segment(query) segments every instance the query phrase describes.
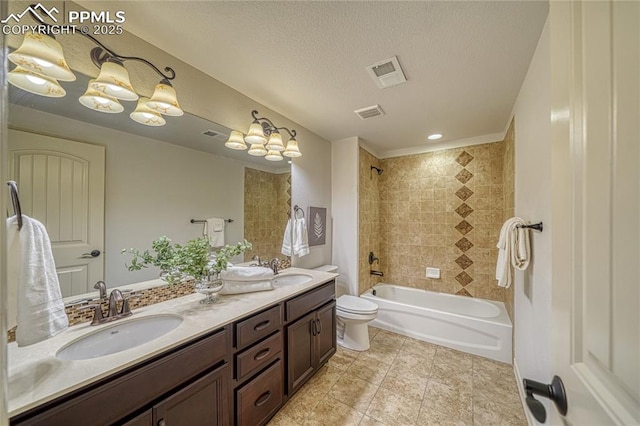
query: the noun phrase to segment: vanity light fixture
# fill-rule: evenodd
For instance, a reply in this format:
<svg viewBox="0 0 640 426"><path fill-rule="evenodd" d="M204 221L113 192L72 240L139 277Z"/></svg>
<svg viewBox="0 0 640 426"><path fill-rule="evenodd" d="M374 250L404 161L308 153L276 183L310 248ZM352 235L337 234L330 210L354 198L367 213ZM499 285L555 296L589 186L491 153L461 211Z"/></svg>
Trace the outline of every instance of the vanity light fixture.
<svg viewBox="0 0 640 426"><path fill-rule="evenodd" d="M430 135L426 138L429 140L437 140L443 137L443 134L437 133L435 133Z"/></svg>
<svg viewBox="0 0 640 426"><path fill-rule="evenodd" d="M240 131L232 131L225 145L229 148L239 150L246 149L248 143L250 146L248 154L254 156L261 156L270 161L279 161L283 160L283 155L287 157L300 157L301 155L296 138L297 134L295 130L290 130L285 127L278 127L274 125L272 121L264 117L258 117L258 111L254 109L251 113L253 120L245 137ZM285 146L280 132L282 129L289 134L290 138Z"/></svg>
<svg viewBox="0 0 640 426"><path fill-rule="evenodd" d="M90 52L90 58L100 70L98 77L90 82L86 92L79 99L81 104L96 111L110 113L122 112L124 108L117 100L132 101L138 100L139 96L131 84L128 71L124 66L125 61L136 61L144 63L161 76L160 82L156 86L152 97L137 105L136 109L129 116L138 123L153 126L160 126L166 123L162 115L179 116L185 114L178 103L176 92L171 83L177 74L171 67L165 67L163 72L148 60L139 57L119 55L88 33L78 32L97 45ZM62 46L50 34L53 27L45 22L29 8L30 15L38 23L37 28L42 28L41 32L27 33L20 47L8 55L8 59L18 66L8 74L8 81L13 85L28 92L43 96L54 97L63 97L67 93L56 80L71 81L77 79L65 61Z"/></svg>

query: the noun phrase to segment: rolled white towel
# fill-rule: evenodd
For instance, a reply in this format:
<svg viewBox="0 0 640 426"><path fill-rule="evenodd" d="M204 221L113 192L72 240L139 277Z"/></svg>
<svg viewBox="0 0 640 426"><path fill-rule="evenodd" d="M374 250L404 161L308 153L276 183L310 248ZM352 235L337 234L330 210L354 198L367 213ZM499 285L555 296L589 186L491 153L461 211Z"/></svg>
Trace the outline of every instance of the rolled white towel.
<svg viewBox="0 0 640 426"><path fill-rule="evenodd" d="M290 217L287 222L283 237L283 241L281 251L281 253L287 256L292 256L292 231L293 233L292 225L292 221Z"/></svg>
<svg viewBox="0 0 640 426"><path fill-rule="evenodd" d="M507 288L511 286L513 279L513 267L522 270L527 269L529 262L529 247L528 230L517 226L525 224L524 220L518 217L514 217L506 220L501 229L499 240L497 244L499 251L496 266L496 279L498 282L498 286Z"/></svg>
<svg viewBox="0 0 640 426"><path fill-rule="evenodd" d="M227 270L221 272L220 277L225 281L258 281L269 280L273 278L274 274L270 268L263 267L243 266L235 266L233 267L227 268Z"/></svg>
<svg viewBox="0 0 640 426"><path fill-rule="evenodd" d="M308 242L308 235L307 226L305 218L297 218L294 223L293 246L293 253L301 257L302 257L310 253Z"/></svg>

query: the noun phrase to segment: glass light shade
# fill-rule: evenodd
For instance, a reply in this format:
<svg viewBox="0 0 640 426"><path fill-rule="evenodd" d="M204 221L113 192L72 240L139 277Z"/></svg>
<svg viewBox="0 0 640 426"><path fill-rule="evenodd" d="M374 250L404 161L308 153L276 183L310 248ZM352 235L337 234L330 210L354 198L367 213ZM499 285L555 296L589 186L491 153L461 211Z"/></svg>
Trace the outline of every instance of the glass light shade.
<svg viewBox="0 0 640 426"><path fill-rule="evenodd" d="M297 140L295 138L291 138L288 142L285 151L282 153L283 155L291 158L296 157L301 157L302 155L299 149Z"/></svg>
<svg viewBox="0 0 640 426"><path fill-rule="evenodd" d="M64 97L66 92L55 79L35 73L28 69L19 66L7 74L8 82L21 89L34 94L49 97Z"/></svg>
<svg viewBox="0 0 640 426"><path fill-rule="evenodd" d="M268 152L264 146L263 144L259 143L257 144L252 144L248 152L249 155L256 156L265 156Z"/></svg>
<svg viewBox="0 0 640 426"><path fill-rule="evenodd" d="M269 150L265 157L266 160L273 161L280 161L284 159L279 151L272 150Z"/></svg>
<svg viewBox="0 0 640 426"><path fill-rule="evenodd" d="M65 61L61 45L56 40L49 36L42 34L26 33L23 41L20 47L16 50L8 55L8 59L15 64L21 67L50 78L65 81L73 81L77 79Z"/></svg>
<svg viewBox="0 0 640 426"><path fill-rule="evenodd" d="M137 104L136 109L130 114L130 118L135 121L141 124L149 126L162 126L166 124L166 121L162 115L148 108L146 104L150 99L145 97L140 97Z"/></svg>
<svg viewBox="0 0 640 426"><path fill-rule="evenodd" d="M125 108L119 103L117 99L93 88L91 83L96 80L90 80L88 87L85 93L79 98L79 102L86 107L100 112L111 113L121 113Z"/></svg>
<svg viewBox="0 0 640 426"><path fill-rule="evenodd" d="M230 135L229 138L225 144L226 147L236 150L246 150L247 146L244 140L244 136L241 132L233 130Z"/></svg>
<svg viewBox="0 0 640 426"><path fill-rule="evenodd" d="M285 149L280 133L276 131L273 131L270 136L267 144L266 147L268 150L277 151L284 151Z"/></svg>
<svg viewBox="0 0 640 426"><path fill-rule="evenodd" d="M171 85L160 83L155 88L155 90L151 98L147 103L147 107L161 114L172 116L182 116L184 113L178 103L175 89Z"/></svg>
<svg viewBox="0 0 640 426"><path fill-rule="evenodd" d="M267 141L264 135L263 129L260 123L254 121L250 126L248 133L245 137L245 141L250 144L262 144L264 145Z"/></svg>
<svg viewBox="0 0 640 426"><path fill-rule="evenodd" d="M102 64L99 76L89 85L94 89L120 100L133 101L137 100L138 96L135 92L130 82L128 71L122 65L108 61Z"/></svg>

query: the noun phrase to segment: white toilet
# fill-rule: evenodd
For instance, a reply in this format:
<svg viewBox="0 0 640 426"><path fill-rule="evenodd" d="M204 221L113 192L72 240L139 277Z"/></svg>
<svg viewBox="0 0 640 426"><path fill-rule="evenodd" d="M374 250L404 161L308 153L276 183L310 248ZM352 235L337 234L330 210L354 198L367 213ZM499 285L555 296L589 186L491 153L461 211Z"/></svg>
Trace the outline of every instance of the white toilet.
<svg viewBox="0 0 640 426"><path fill-rule="evenodd" d="M365 351L369 349L369 336L367 323L376 318L378 307L375 303L359 297L346 294L347 290L345 283L339 276L336 280L336 313L338 325L337 336L338 344L349 349L359 351ZM314 269L324 271L337 273L338 267L334 265L324 265Z"/></svg>

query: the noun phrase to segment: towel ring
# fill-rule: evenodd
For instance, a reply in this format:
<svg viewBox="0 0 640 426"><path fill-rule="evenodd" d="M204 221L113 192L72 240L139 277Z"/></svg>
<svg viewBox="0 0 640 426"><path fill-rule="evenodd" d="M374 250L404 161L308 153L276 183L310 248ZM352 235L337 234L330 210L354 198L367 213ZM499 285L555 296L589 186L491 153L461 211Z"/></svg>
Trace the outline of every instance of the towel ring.
<svg viewBox="0 0 640 426"><path fill-rule="evenodd" d="M294 218L297 218L297 214L299 211L302 215L302 218L305 218L304 210L297 205L295 205L294 208Z"/></svg>
<svg viewBox="0 0 640 426"><path fill-rule="evenodd" d="M17 185L15 181L8 181L7 184L10 188L10 192L14 213L17 218L18 230L22 230L21 229L23 225L23 220L20 202L18 192Z"/></svg>

